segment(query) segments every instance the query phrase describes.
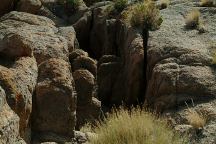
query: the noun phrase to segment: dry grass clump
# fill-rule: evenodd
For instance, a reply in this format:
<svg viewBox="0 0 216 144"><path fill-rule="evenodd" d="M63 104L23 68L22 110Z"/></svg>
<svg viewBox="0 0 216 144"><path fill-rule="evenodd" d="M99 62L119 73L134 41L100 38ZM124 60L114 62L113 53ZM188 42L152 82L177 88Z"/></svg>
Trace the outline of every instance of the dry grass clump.
<svg viewBox="0 0 216 144"><path fill-rule="evenodd" d="M170 3L170 0L160 0L159 5L158 4L159 9L164 9L168 7Z"/></svg>
<svg viewBox="0 0 216 144"><path fill-rule="evenodd" d="M200 6L207 7L212 7L216 6L216 0L201 0L200 2Z"/></svg>
<svg viewBox="0 0 216 144"><path fill-rule="evenodd" d="M144 0L146 1L137 4L133 7L131 13L131 17L129 17L131 25L134 27L138 28L151 30L155 30L159 28L162 22L163 21L159 10L156 6L154 2L150 0Z"/></svg>
<svg viewBox="0 0 216 144"><path fill-rule="evenodd" d="M203 128L205 126L207 118L206 120L206 117L202 114L201 114L194 110L190 109L188 111L187 117L186 117L190 125L194 127L196 129Z"/></svg>
<svg viewBox="0 0 216 144"><path fill-rule="evenodd" d="M110 114L108 116L105 120L105 121L100 123L97 128L93 128L93 130L97 136L91 137L89 137L90 141L91 144L181 144L186 143L182 137L180 139L180 136L172 131L172 129L167 126L165 121L158 119L152 114L143 111L138 108L135 108L130 111L122 109L115 111L114 111Z"/></svg>
<svg viewBox="0 0 216 144"><path fill-rule="evenodd" d="M195 9L191 11L186 15L185 20L186 27L191 29L198 28L200 24L200 13L198 9Z"/></svg>

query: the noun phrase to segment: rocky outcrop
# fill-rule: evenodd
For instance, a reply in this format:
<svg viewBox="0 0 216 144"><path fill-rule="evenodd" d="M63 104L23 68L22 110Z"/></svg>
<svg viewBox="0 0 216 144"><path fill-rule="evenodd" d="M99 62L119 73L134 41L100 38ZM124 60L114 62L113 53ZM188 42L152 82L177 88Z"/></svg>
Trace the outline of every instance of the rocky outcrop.
<svg viewBox="0 0 216 144"><path fill-rule="evenodd" d="M146 96L146 104L161 111L165 109L181 105L186 101L192 99L196 102L205 101L212 99L216 97L215 93L216 89L215 84L214 64L213 62L214 48L211 50L212 44L216 39L215 34L215 15L211 15L212 10L200 7L201 15L206 22L205 25L207 32L201 34L196 30L188 30L184 28L185 23L183 15L184 15L193 8L190 6L196 6L197 3L188 2L187 4L183 3L177 4L173 3L168 9L161 11L164 21L159 30L150 34L150 39L149 43L148 56L149 61L148 66L148 77L149 81Z"/></svg>
<svg viewBox="0 0 216 144"><path fill-rule="evenodd" d="M21 137L23 137L28 144L30 142L31 134L31 125L30 116L32 112L32 102L34 107L34 115L38 115L41 116L34 119L32 129L41 133L48 131L62 135L73 137L73 132L75 125L75 117L76 105L71 67L69 63L69 48L72 52L75 47L76 36L73 27L66 27L56 28L54 22L47 18L29 14L22 12L17 12L13 11L0 18L0 56L1 54L0 63L0 79L1 83L0 84L6 92L7 101L11 108L16 112L20 119L19 124ZM59 112L54 109L49 109L48 114L44 110L45 106L52 106L55 108L59 106L63 109L58 108ZM48 104L52 101L57 102L50 105ZM54 92L56 97L52 97L52 92ZM37 70L39 65L40 70L38 74ZM37 82L36 93L34 90ZM34 92L35 98L31 98ZM59 121L59 127L55 124ZM51 125L46 126L47 122ZM47 101L50 97L51 101ZM50 78L50 81L45 80ZM58 118L63 118L58 121ZM44 88L47 88L44 92ZM46 68L47 66L51 68ZM38 103L42 105L37 105Z"/></svg>
<svg viewBox="0 0 216 144"><path fill-rule="evenodd" d="M94 122L99 118L101 111L101 104L99 100L97 100L96 96L96 78L95 78L97 70L97 65L96 61L90 58L89 58L87 53L81 50L78 49L73 52L72 52L70 56L70 60L72 65L73 75L75 83L75 86L77 94L77 126L76 124L77 129L80 129L84 124Z"/></svg>
<svg viewBox="0 0 216 144"><path fill-rule="evenodd" d="M4 90L0 87L0 121L0 134L1 132L0 143L3 144L10 144L15 143L20 144L24 144L23 140L19 137L19 117L11 110L6 101L6 96Z"/></svg>
<svg viewBox="0 0 216 144"><path fill-rule="evenodd" d="M17 4L17 11L25 12L29 13L36 14L40 8L41 8L42 4L40 0L20 0Z"/></svg>
<svg viewBox="0 0 216 144"><path fill-rule="evenodd" d="M30 126L31 122L30 121L30 117L32 109L32 95L36 84L37 74L37 69L36 60L33 58L27 57L23 57L19 59L14 63L13 63L11 67L0 66L1 71L0 74L0 80L1 84L0 85L2 86L6 93L7 102L14 112L18 115L20 119L19 124L20 135L27 141L30 141L30 137L31 133Z"/></svg>
<svg viewBox="0 0 216 144"><path fill-rule="evenodd" d="M69 63L61 59L52 58L42 63L39 67L39 73L38 82L36 87L35 98L35 106L33 120L34 125L33 126L33 130L43 138L51 133L57 134L68 137L69 140L73 135L73 131L75 127L76 105L76 97L75 92L73 86L73 80Z"/></svg>

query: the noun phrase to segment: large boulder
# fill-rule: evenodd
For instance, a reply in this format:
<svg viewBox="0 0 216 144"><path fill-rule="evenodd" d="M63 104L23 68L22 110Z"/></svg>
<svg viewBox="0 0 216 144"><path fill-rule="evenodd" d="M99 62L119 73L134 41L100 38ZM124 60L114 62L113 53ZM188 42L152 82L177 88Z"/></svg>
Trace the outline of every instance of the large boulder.
<svg viewBox="0 0 216 144"><path fill-rule="evenodd" d="M72 51L76 46L76 34L73 27L62 27L58 29L55 27L55 23L51 20L45 17L29 14L22 12L16 12L14 11L7 14L0 18L0 28L2 29L0 32L0 51L6 55L11 57L30 56L34 55L36 59L38 64L50 58L61 58L68 61L69 51ZM10 43L11 39L12 40L17 42L14 44Z"/></svg>
<svg viewBox="0 0 216 144"><path fill-rule="evenodd" d="M79 69L72 73L75 81L75 86L77 93L77 121L76 128L79 129L87 123L93 123L99 118L101 110L101 103L95 97L95 90L96 82L95 78L92 73L85 69Z"/></svg>
<svg viewBox="0 0 216 144"><path fill-rule="evenodd" d="M0 87L0 121L0 134L1 132L0 143L3 144L15 144L13 143L20 144L25 144L24 140L23 142L19 135L19 118L11 109L8 105L6 100L6 96L4 90Z"/></svg>
<svg viewBox="0 0 216 144"><path fill-rule="evenodd" d="M35 100L35 104L33 116L33 130L42 137L45 137L50 134L54 134L67 137L69 139L73 137L73 132L75 128L76 110L76 98L73 79L71 72L71 68L68 62L61 59L52 58L42 63L39 67L39 71L38 82L36 87Z"/></svg>
<svg viewBox="0 0 216 144"><path fill-rule="evenodd" d="M12 110L20 117L19 126L20 134L25 140L25 141L29 142L31 138L31 129L30 125L31 125L30 117L32 110L32 95L36 84L37 76L37 66L36 61L34 58L28 57L23 57L12 63L11 62L12 65L7 67L3 66L0 66L0 84L4 90L5 90L6 94L7 101Z"/></svg>
<svg viewBox="0 0 216 144"><path fill-rule="evenodd" d="M146 105L147 105L160 111L181 105L184 105L186 101L193 99L195 103L204 101L216 98L216 89L215 71L213 59L215 54L214 42L216 41L216 30L215 32L216 15L211 13L215 13L209 8L198 7L206 22L205 25L207 32L200 34L198 30L189 30L185 28L185 19L183 15L186 15L194 6L198 4L197 2L186 2L188 3L179 2L178 6L174 4L167 9L161 11L164 20L159 30L155 32L150 33L149 47L148 52L148 60L149 60L147 73L148 77L148 86L146 96Z"/></svg>

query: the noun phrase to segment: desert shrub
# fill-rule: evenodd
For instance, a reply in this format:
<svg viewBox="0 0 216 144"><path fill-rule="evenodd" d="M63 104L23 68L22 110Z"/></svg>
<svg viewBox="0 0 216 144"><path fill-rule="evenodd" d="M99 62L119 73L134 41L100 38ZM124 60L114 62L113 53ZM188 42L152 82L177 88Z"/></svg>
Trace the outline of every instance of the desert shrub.
<svg viewBox="0 0 216 144"><path fill-rule="evenodd" d="M158 29L162 22L163 21L160 15L159 9L156 8L155 3L150 0L146 0L146 1L136 4L133 8L131 12L130 22L133 27L136 27L142 29L154 30Z"/></svg>
<svg viewBox="0 0 216 144"><path fill-rule="evenodd" d="M128 4L128 0L113 0L114 4L114 8L118 11L122 11L127 5Z"/></svg>
<svg viewBox="0 0 216 144"><path fill-rule="evenodd" d="M207 7L211 7L216 6L216 0L201 0L200 2L200 6Z"/></svg>
<svg viewBox="0 0 216 144"><path fill-rule="evenodd" d="M186 138L182 137L181 137L170 128L166 125L166 121L156 118L153 114L140 110L142 109L136 108L131 109L130 111L122 109L113 111L103 122L99 123L99 125L93 129L97 136L91 137L89 137L90 141L91 144L181 144L186 143Z"/></svg>
<svg viewBox="0 0 216 144"><path fill-rule="evenodd" d="M159 9L164 9L168 7L170 3L170 0L160 0L159 4L158 8L159 6Z"/></svg>
<svg viewBox="0 0 216 144"><path fill-rule="evenodd" d="M197 112L197 111L190 109L188 111L187 117L186 117L190 125L194 127L196 129L203 128L205 126L206 122L206 117L202 114Z"/></svg>
<svg viewBox="0 0 216 144"><path fill-rule="evenodd" d="M185 20L186 28L195 29L193 28L198 28L200 24L200 13L198 9L195 9L191 11L186 15Z"/></svg>

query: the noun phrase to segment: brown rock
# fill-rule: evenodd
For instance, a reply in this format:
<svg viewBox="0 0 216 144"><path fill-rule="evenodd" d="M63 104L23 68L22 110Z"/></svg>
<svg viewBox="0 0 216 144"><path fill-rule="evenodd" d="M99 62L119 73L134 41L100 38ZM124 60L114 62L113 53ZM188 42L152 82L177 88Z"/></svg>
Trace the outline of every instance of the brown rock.
<svg viewBox="0 0 216 144"><path fill-rule="evenodd" d="M20 0L18 3L17 10L22 12L33 13L31 14L36 14L40 8L41 8L42 4L40 0Z"/></svg>
<svg viewBox="0 0 216 144"><path fill-rule="evenodd" d="M75 125L76 104L76 100L75 91L73 88L73 80L69 63L61 59L52 58L42 63L39 68L39 72L38 83L36 87L35 103L36 103L34 116L33 129L35 132L39 132L42 135L47 135L51 133L63 135L69 138L73 137L73 132Z"/></svg>
<svg viewBox="0 0 216 144"><path fill-rule="evenodd" d="M29 142L31 138L30 139L31 134L30 127L30 116L32 109L32 95L36 84L37 74L37 69L36 60L33 58L28 57L24 57L19 59L12 65L12 67L7 68L3 66L0 66L1 71L0 72L0 80L1 84L0 84L4 89L6 93L6 95L7 101L9 105L20 118L19 124L21 137L27 142Z"/></svg>
<svg viewBox="0 0 216 144"><path fill-rule="evenodd" d="M96 76L97 70L97 65L96 61L92 59L89 57L83 56L79 56L81 57L77 57L73 62L72 65L72 69L73 71L81 69L86 69L91 72L94 76Z"/></svg>
<svg viewBox="0 0 216 144"><path fill-rule="evenodd" d="M21 138L19 136L19 117L11 110L6 101L6 98L4 90L0 87L0 133L1 131L0 138L0 143L3 144L14 144L12 143L26 144L23 142L21 143ZM20 140L20 143L19 142Z"/></svg>

